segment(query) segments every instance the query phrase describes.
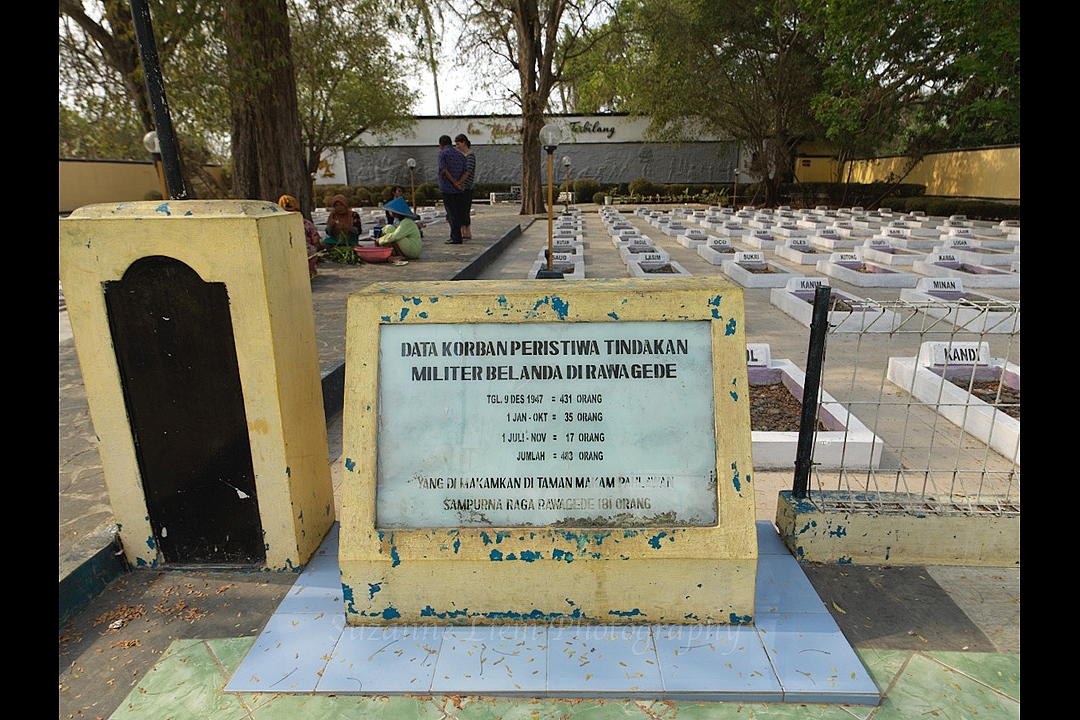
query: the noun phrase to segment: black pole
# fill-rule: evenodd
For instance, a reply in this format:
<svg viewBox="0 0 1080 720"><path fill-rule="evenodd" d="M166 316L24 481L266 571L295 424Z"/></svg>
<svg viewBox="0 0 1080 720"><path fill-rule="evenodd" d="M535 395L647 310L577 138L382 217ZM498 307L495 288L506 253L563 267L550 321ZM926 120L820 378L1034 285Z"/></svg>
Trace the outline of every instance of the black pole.
<svg viewBox="0 0 1080 720"><path fill-rule="evenodd" d="M792 492L794 498L804 498L808 496L810 471L812 466L813 452L816 428L817 406L822 369L824 362L831 289L826 285L818 285L815 289L815 293L806 371L802 397L802 407L795 465L795 473Z"/></svg>
<svg viewBox="0 0 1080 720"><path fill-rule="evenodd" d="M146 0L129 0L137 41L154 123L158 139L169 199L182 200L188 198L184 184L180 161L158 57L149 8Z"/></svg>

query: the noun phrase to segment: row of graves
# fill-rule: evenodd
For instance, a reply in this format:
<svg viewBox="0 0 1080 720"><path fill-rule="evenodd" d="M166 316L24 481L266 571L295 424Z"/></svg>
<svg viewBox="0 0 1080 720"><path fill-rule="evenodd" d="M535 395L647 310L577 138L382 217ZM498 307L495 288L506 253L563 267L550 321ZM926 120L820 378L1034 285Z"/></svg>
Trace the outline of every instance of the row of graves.
<svg viewBox="0 0 1080 720"><path fill-rule="evenodd" d="M549 247L540 250L526 277L535 278L542 269L554 270L562 273L564 277L585 278L585 255L584 250L585 224L580 210L575 206L568 206L560 216L553 220L552 231Z"/></svg>
<svg viewBox="0 0 1080 720"><path fill-rule="evenodd" d="M894 287L900 289L900 303L879 302L831 287L829 322L835 332L894 332L911 318L902 308L917 308L925 317L922 328L948 323L958 332L1014 334L1020 331L1019 303L967 288L1019 288L1019 222L977 222L961 216L930 218L920 214L896 215L885 209L865 213L861 208L833 211L823 208L801 212L722 208L696 209L678 208L668 213L642 207L635 214L721 270L744 288L769 287L772 304L807 327L811 325L816 289L834 279L858 287ZM936 406L944 417L1019 464L1019 421L967 391L956 378L984 381L994 374L1000 390L1019 397L1019 367L1003 368L1001 361L990 358L987 343L974 343L974 350L952 343L925 343L917 358L892 358L888 379L909 391L914 400ZM822 414L833 424L816 441L815 460L827 462L830 444L845 444L873 466L882 441L840 406L826 401ZM669 254L609 207L600 211L612 240L633 269L643 260L659 267L671 262ZM800 372L788 362L769 358L768 346L747 346L752 383L781 381L801 398ZM754 433L754 458L769 468L791 462L790 448L773 445L782 434ZM765 257L768 252L797 265L813 265L821 276L805 276ZM971 402L978 410L966 410Z"/></svg>
<svg viewBox="0 0 1080 720"><path fill-rule="evenodd" d="M686 268L671 259L670 254L642 232L616 209L606 205L599 210L607 233L626 267L630 277L664 277L693 275Z"/></svg>
<svg viewBox="0 0 1080 720"><path fill-rule="evenodd" d="M703 209L678 208L669 213L643 207L635 211L638 216L724 272L744 288L772 288L772 304L809 327L815 288L835 280L857 287L898 288L909 301L943 301L958 308L935 308L936 317L960 320L966 329L1008 333L1018 329L1019 313L1005 300L964 288L1019 288L1019 222L972 222L965 217L933 218L921 214L898 215L885 208L867 213L860 208L834 211L819 207L814 210L709 208ZM880 303L834 289L835 316L829 320L848 332L895 330L901 318L883 310ZM664 251L647 238L637 239L632 229L622 229L621 241L631 240L662 262ZM797 266L812 266L818 275L800 272L767 258L770 253ZM986 308L1003 310L1003 314L987 313Z"/></svg>

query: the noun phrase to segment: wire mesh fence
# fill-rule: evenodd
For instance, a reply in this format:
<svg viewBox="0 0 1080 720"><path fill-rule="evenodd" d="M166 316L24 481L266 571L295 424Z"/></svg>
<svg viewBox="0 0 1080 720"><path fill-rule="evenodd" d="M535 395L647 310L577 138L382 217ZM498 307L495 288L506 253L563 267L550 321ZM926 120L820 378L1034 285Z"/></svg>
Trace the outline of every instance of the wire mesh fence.
<svg viewBox="0 0 1080 720"><path fill-rule="evenodd" d="M809 501L824 511L925 514L931 513L1012 515L1020 512L1020 303L975 293L953 299L867 301L854 305L834 298L830 307L822 383L834 398L878 438L871 455L842 451L839 463L812 464Z"/></svg>

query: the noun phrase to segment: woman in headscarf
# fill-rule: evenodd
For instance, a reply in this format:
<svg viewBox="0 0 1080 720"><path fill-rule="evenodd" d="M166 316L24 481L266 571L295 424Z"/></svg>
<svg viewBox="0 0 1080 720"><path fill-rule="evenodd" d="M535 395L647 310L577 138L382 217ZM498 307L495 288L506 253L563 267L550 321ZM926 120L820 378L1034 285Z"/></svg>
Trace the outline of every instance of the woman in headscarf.
<svg viewBox="0 0 1080 720"><path fill-rule="evenodd" d="M316 268L317 258L323 247L318 230L312 220L303 214L298 200L293 196L285 194L280 197L277 204L285 210L289 212L301 213L304 227L310 279L316 277L317 273Z"/></svg>
<svg viewBox="0 0 1080 720"><path fill-rule="evenodd" d="M333 197L328 218L326 224L326 233L329 245L357 245L360 236L363 232L360 215L351 209L345 196L340 193Z"/></svg>

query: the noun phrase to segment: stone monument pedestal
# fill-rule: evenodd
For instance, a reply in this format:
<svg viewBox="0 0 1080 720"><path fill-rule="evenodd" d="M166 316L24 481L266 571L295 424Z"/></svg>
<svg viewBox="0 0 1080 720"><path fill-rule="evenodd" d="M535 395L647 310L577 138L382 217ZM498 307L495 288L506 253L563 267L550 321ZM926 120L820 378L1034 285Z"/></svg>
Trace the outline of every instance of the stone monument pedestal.
<svg viewBox="0 0 1080 720"><path fill-rule="evenodd" d="M671 278L660 287L648 280L470 281L375 285L350 297L344 417L342 508L339 558L348 625L423 624L753 624L757 552L742 289L717 278Z"/></svg>

